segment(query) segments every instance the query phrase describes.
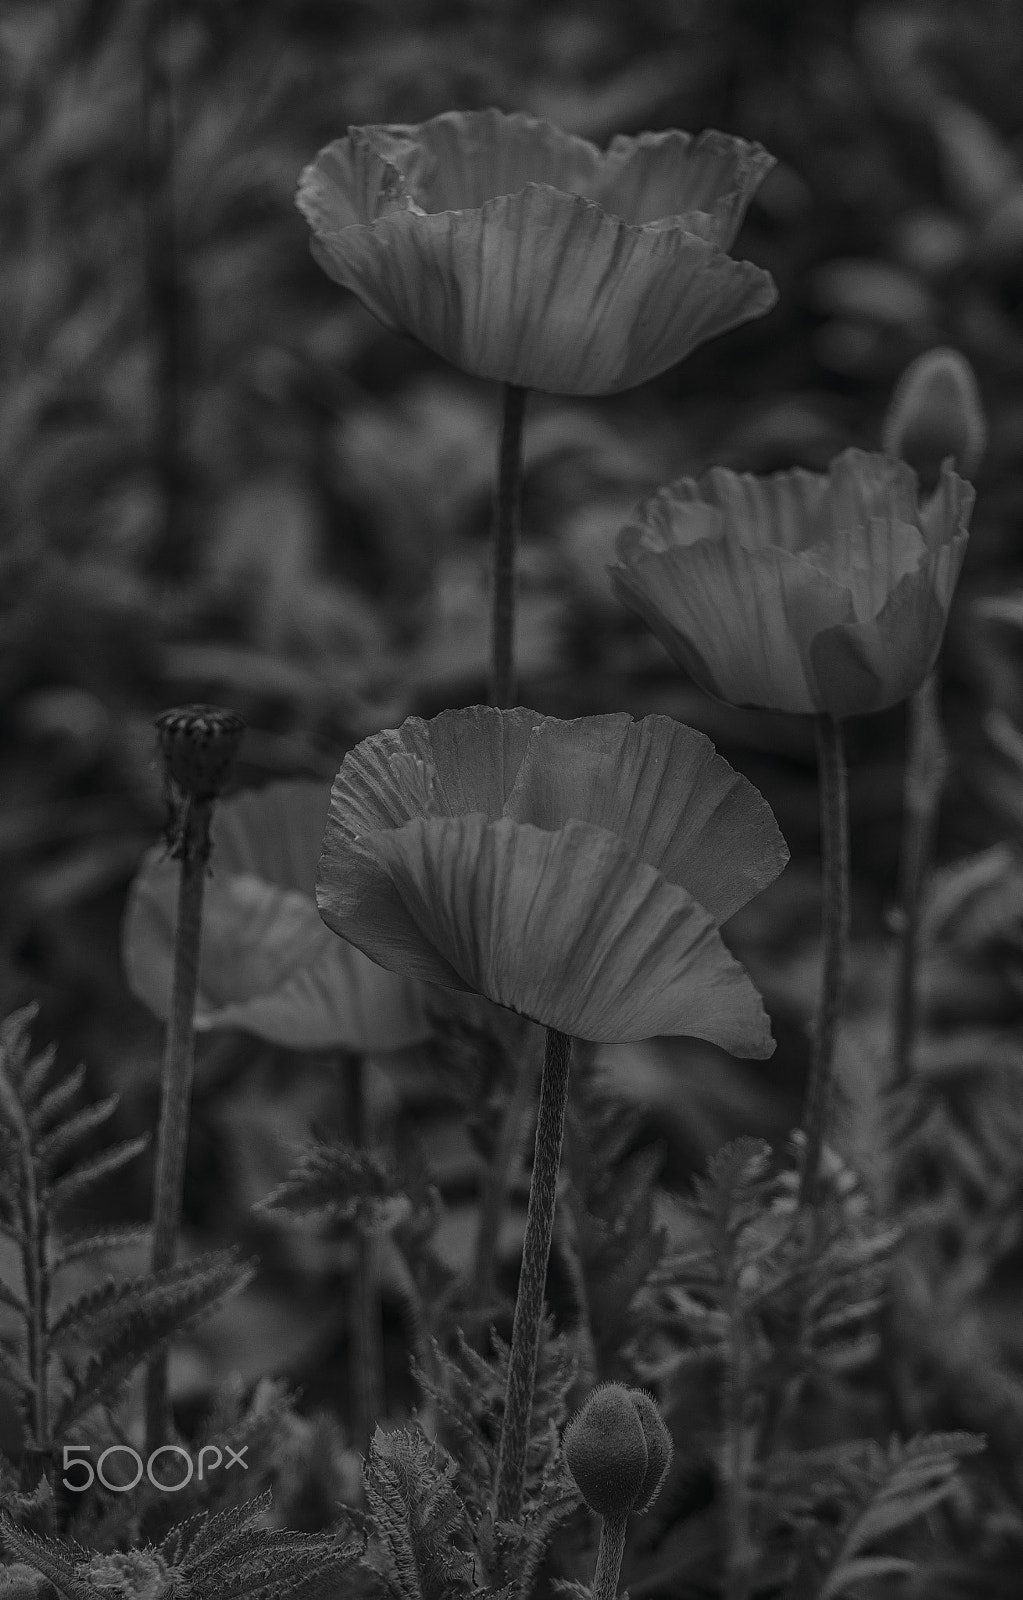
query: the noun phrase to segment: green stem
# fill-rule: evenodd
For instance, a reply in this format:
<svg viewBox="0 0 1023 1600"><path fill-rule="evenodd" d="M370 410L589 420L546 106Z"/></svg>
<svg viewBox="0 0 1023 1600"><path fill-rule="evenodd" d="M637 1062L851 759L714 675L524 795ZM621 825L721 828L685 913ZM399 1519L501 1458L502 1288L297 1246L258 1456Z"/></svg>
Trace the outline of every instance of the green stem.
<svg viewBox="0 0 1023 1600"><path fill-rule="evenodd" d="M516 1162L521 1150L527 1110L532 1098L536 1075L531 1034L521 1058L514 1063L515 1076L511 1092L503 1110L497 1145L491 1161L486 1168L481 1197L481 1212L471 1276L470 1304L474 1317L478 1314L482 1322L493 1295L495 1269L502 1220Z"/></svg>
<svg viewBox="0 0 1023 1600"><path fill-rule="evenodd" d="M592 1600L616 1600L626 1539L628 1513L618 1513L603 1517L591 1593Z"/></svg>
<svg viewBox="0 0 1023 1600"><path fill-rule="evenodd" d="M506 708L514 703L516 688L514 661L514 633L516 557L520 531L523 471L522 456L523 425L527 390L508 383L504 388L503 415L494 510L492 555L490 704Z"/></svg>
<svg viewBox="0 0 1023 1600"><path fill-rule="evenodd" d="M850 915L848 787L841 723L824 714L816 718L820 797L823 907L822 912L823 961L808 1086L803 1118L804 1148L799 1191L799 1206L814 1205L833 1085L835 1047L843 998Z"/></svg>
<svg viewBox="0 0 1023 1600"><path fill-rule="evenodd" d="M903 825L899 869L899 938L896 972L892 1087L899 1088L907 1082L912 1072L914 1045L919 1023L918 972L921 938L921 897L935 842L940 801L949 766L938 706L937 676L932 672L908 704L908 751L905 777Z"/></svg>
<svg viewBox="0 0 1023 1600"><path fill-rule="evenodd" d="M571 1059L571 1037L548 1027L541 1079L534 1156L519 1283L515 1310L495 1492L496 1520L517 1521L521 1505L544 1300L544 1292L553 1228Z"/></svg>
<svg viewBox="0 0 1023 1600"><path fill-rule="evenodd" d="M194 1060L194 1014L201 941L202 906L213 800L193 798L184 801L180 838L181 870L178 897L170 1013L166 1032L154 1191L151 1269L155 1274L173 1265L179 1236ZM154 1355L149 1365L146 1406L147 1449L152 1450L166 1442L170 1431L166 1350Z"/></svg>
<svg viewBox="0 0 1023 1600"><path fill-rule="evenodd" d="M377 1243L365 1226L357 1223L355 1227L355 1267L352 1288L349 1348L350 1391L355 1403L358 1446L362 1455L368 1460L373 1433L384 1414L384 1393ZM359 1149L368 1149L372 1138L366 1092L366 1062L363 1056L352 1052L347 1058L346 1087L347 1130L350 1141Z"/></svg>

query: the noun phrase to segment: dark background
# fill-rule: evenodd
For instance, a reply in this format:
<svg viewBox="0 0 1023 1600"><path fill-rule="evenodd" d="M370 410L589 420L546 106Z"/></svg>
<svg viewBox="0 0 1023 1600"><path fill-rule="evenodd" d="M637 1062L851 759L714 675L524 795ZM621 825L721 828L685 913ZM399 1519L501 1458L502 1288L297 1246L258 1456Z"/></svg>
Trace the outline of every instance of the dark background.
<svg viewBox="0 0 1023 1600"><path fill-rule="evenodd" d="M706 346L654 384L606 402L533 398L528 416L519 652L523 703L561 715L663 711L706 730L773 803L794 858L779 884L738 919L728 935L764 989L780 1043L772 1064L740 1067L708 1049L644 1047L606 1063L617 1089L650 1106L676 1182L727 1135L763 1131L777 1141L796 1120L816 962L817 830L812 730L799 719L735 713L704 698L610 596L604 570L614 532L635 500L664 479L716 463L753 471L825 464L848 444L876 449L891 388L911 358L938 343L958 346L975 366L990 429L967 560L941 671L953 763L937 848L944 863L1016 837L1023 786L985 730L992 709L1023 719L1019 626L985 620L976 600L1023 587L1023 14L1017 0L869 5L822 0L541 0L183 3L7 3L0 27L0 1002L41 1001L37 1039L56 1038L65 1064L87 1059L91 1092L121 1090L124 1133L154 1122L161 1029L125 989L119 925L130 874L164 822L150 720L167 705L206 699L241 709L250 722L239 782L332 774L354 740L402 718L484 698L486 647L485 565L498 395L379 325L315 267L293 196L299 169L351 123L417 121L452 107L526 108L598 141L646 128L715 126L762 142L778 158L735 247L774 273L780 300L772 314ZM268 1270L230 1330L230 1360L246 1371L314 1365L310 1335L273 1284L290 1251L247 1213L283 1171L293 1141L338 1098L336 1067L236 1036L202 1044L190 1157L188 1223L196 1244L242 1239L262 1252ZM855 942L849 1012L855 1051L883 1062L900 811L903 710L851 724ZM1008 894L931 982L933 1034L1016 1022L1023 896ZM469 1230L473 1163L429 1062L379 1063L381 1103L414 1113L452 1209L452 1257ZM107 1200L118 1216L145 1214L148 1178L144 1165Z"/></svg>

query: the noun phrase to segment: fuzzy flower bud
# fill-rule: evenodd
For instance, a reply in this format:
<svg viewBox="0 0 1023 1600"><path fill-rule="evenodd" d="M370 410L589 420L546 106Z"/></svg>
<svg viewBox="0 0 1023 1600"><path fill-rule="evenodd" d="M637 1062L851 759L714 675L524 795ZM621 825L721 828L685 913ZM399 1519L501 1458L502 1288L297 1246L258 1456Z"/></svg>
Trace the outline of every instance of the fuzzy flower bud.
<svg viewBox="0 0 1023 1600"><path fill-rule="evenodd" d="M154 720L167 775L182 795L199 800L207 800L219 795L232 775L246 720L236 711L213 705L191 704L166 711Z"/></svg>
<svg viewBox="0 0 1023 1600"><path fill-rule="evenodd" d="M595 1389L567 1426L563 1440L566 1460L579 1489L590 1509L603 1516L625 1516L636 1502L648 1479L649 1461L645 1430L633 1394L620 1383L608 1383Z"/></svg>
<svg viewBox="0 0 1023 1600"><path fill-rule="evenodd" d="M943 460L952 456L957 473L968 479L974 476L985 451L987 431L985 419L974 371L967 359L956 349L939 346L921 355L907 367L895 388L883 428L882 441L885 453L902 458L916 473L925 492L936 487Z"/></svg>
<svg viewBox="0 0 1023 1600"><path fill-rule="evenodd" d="M653 1398L647 1392L632 1388L629 1393L636 1408L647 1446L648 1460L647 1470L639 1491L634 1509L639 1513L650 1509L659 1495L673 1458L674 1446L668 1429Z"/></svg>

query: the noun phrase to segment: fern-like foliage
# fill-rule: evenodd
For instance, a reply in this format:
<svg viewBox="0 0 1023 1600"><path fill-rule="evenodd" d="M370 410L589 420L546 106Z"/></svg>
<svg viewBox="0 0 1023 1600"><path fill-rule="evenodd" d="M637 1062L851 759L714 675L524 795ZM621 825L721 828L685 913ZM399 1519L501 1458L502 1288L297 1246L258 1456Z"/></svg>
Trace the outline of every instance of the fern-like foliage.
<svg viewBox="0 0 1023 1600"><path fill-rule="evenodd" d="M510 1347L493 1334L494 1356L487 1360L460 1337L450 1355L434 1343L429 1370L416 1368L417 1381L435 1410L439 1436L454 1463L453 1485L472 1525L481 1571L512 1600L526 1600L555 1529L581 1505L579 1491L565 1468L560 1443L578 1363L567 1337L555 1334L549 1317L542 1328L527 1452L522 1521L494 1524L491 1513L491 1493L496 1474Z"/></svg>
<svg viewBox="0 0 1023 1600"><path fill-rule="evenodd" d="M15 1244L21 1268L20 1284L0 1283L0 1306L18 1331L0 1341L0 1381L11 1394L25 1425L22 1482L31 1488L64 1442L92 1411L113 1401L141 1362L245 1281L248 1270L229 1253L217 1253L160 1272L117 1280L111 1277L62 1303L59 1274L72 1263L145 1239L146 1229L63 1230L64 1217L103 1180L120 1170L147 1147L145 1137L124 1141L76 1162L75 1147L102 1127L116 1109L116 1096L75 1111L83 1076L81 1068L56 1079L54 1048L32 1057L29 1033L36 1009L31 1006L0 1023L0 1230Z"/></svg>
<svg viewBox="0 0 1023 1600"><path fill-rule="evenodd" d="M339 1592L338 1582L352 1563L356 1544L337 1534L306 1534L258 1526L271 1504L268 1493L214 1516L204 1511L176 1524L159 1544L103 1555L68 1539L45 1539L17 1527L9 1517L0 1518L0 1534L12 1555L47 1578L64 1600L110 1600L111 1595L133 1600L166 1600L175 1595L216 1596L220 1600L320 1600Z"/></svg>

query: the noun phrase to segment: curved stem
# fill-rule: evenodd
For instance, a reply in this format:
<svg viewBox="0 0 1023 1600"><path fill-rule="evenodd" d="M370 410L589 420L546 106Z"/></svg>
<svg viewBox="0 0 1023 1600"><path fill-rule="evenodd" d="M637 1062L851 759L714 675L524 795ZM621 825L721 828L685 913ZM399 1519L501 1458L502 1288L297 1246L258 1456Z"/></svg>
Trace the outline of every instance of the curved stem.
<svg viewBox="0 0 1023 1600"><path fill-rule="evenodd" d="M522 434L527 390L510 384L504 386L502 431L499 451L497 488L494 507L492 555L490 704L506 708L514 703L516 688L514 662L515 578L516 558L520 531L523 469L522 462Z"/></svg>
<svg viewBox="0 0 1023 1600"><path fill-rule="evenodd" d="M903 824L899 866L899 938L896 975L893 1055L893 1088L902 1087L911 1076L914 1045L919 1023L917 976L920 954L920 914L922 893L935 842L939 805L949 765L939 712L937 677L932 672L908 704L908 749L904 788Z"/></svg>
<svg viewBox="0 0 1023 1600"><path fill-rule="evenodd" d="M552 1236L571 1060L571 1038L548 1027L541 1079L533 1166L523 1248L522 1262L515 1310L495 1492L495 1519L515 1521L520 1513L543 1308L545 1282Z"/></svg>
<svg viewBox="0 0 1023 1600"><path fill-rule="evenodd" d="M805 1142L799 1192L799 1206L812 1205L815 1200L834 1074L835 1043L843 999L849 928L849 836L847 776L841 723L824 714L816 718L820 799L823 896L822 921L823 960L808 1087L803 1118Z"/></svg>
<svg viewBox="0 0 1023 1600"><path fill-rule="evenodd" d="M373 1434L384 1413L384 1398L377 1242L365 1227L357 1223L354 1230L355 1264L350 1305L349 1359L350 1389L356 1411L358 1448L367 1461ZM368 1149L372 1138L366 1095L366 1060L361 1054L350 1053L346 1061L346 1101L348 1138L357 1149Z"/></svg>
<svg viewBox="0 0 1023 1600"><path fill-rule="evenodd" d="M193 798L184 802L179 841L181 868L178 896L171 999L162 1070L162 1091L154 1187L151 1270L159 1272L173 1265L179 1235L191 1094L194 1071L194 1014L200 952L203 896L213 801ZM166 1350L156 1354L149 1364L146 1405L147 1448L151 1451L166 1442L169 1430Z"/></svg>
<svg viewBox="0 0 1023 1600"><path fill-rule="evenodd" d="M628 1513L621 1513L603 1517L591 1594L593 1600L616 1600L626 1539Z"/></svg>

